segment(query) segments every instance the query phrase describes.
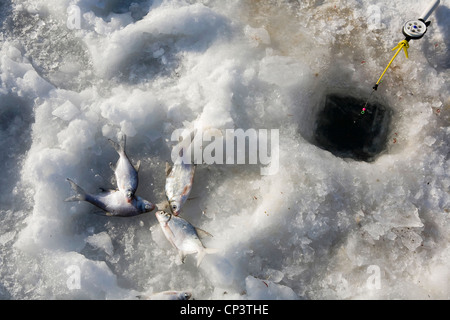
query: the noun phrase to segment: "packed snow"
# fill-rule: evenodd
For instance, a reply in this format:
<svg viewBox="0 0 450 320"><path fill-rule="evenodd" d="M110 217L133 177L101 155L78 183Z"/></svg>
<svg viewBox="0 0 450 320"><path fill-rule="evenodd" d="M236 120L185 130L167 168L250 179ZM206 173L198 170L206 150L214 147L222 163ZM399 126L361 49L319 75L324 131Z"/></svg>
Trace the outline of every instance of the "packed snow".
<svg viewBox="0 0 450 320"><path fill-rule="evenodd" d="M0 243L0 299L129 299L164 291L189 291L194 299L450 299L450 174L449 170L450 100L450 0L443 0L429 19L432 23L423 39L410 41L409 60L400 52L372 99L383 101L393 112L385 148L373 161L365 162L337 156L315 144L314 131L324 97L329 91L365 98L393 55L391 49L404 39L400 29L405 21L418 17L428 0L257 1L245 0L7 0L0 3ZM156 204L164 201L165 163L171 160L172 134L176 129L193 128L279 130L279 168L274 174L262 175L261 164L198 164L190 197L179 216L214 236L202 239L204 246L220 250L206 256L198 268L193 254L180 264L176 251L166 239L153 212L126 218L100 216L89 202L65 202L73 193L65 178L70 178L89 192L117 188L109 163L117 161L117 154L108 141L127 135L126 151L132 163L141 162L137 195Z"/></svg>

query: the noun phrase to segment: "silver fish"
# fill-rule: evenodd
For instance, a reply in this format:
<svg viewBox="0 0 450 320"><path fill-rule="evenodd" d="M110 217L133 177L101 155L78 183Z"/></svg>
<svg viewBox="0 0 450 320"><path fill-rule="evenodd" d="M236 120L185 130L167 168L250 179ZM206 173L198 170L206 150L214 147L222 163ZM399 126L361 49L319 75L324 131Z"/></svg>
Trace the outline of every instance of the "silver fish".
<svg viewBox="0 0 450 320"><path fill-rule="evenodd" d="M140 165L140 160L135 167L132 165L125 151L126 140L126 136L127 135L123 134L120 143L118 143L110 139L108 139L115 149L119 155L119 158L115 166L111 162L110 165L111 169L114 171L116 179L118 190L124 192L129 202L131 202L136 191L138 186L138 172Z"/></svg>
<svg viewBox="0 0 450 320"><path fill-rule="evenodd" d="M178 156L177 160L172 158L174 162L172 167L167 161L165 171L166 175L165 192L170 210L175 216L179 215L184 204L188 198L192 189L196 165L191 163L191 159L184 158L184 151L189 149L189 145L193 142L196 135L197 130L188 130L186 129L179 138L179 143L177 147L179 147Z"/></svg>
<svg viewBox="0 0 450 320"><path fill-rule="evenodd" d="M192 188L196 165L192 164L188 164L182 163L171 166L166 161L166 180L165 189L166 197L169 203L170 210L175 216L179 215L184 204L188 198Z"/></svg>
<svg viewBox="0 0 450 320"><path fill-rule="evenodd" d="M67 177L67 180L70 184L71 187L77 194L64 200L67 201L86 201L105 211L107 216L116 216L127 217L134 216L148 212L149 212L155 209L155 205L148 201L136 196L134 196L130 202L127 198L121 191L113 190L105 190L99 194L93 195L87 193L80 187Z"/></svg>
<svg viewBox="0 0 450 320"><path fill-rule="evenodd" d="M197 265L198 267L206 254L212 254L217 252L217 249L209 248L204 247L199 237L210 236L212 235L201 229L195 227L184 219L164 211L157 211L155 214L159 222L164 234L173 247L177 249L182 263L184 263L185 255L197 253Z"/></svg>
<svg viewBox="0 0 450 320"><path fill-rule="evenodd" d="M139 299L144 300L187 300L191 299L192 295L192 293L185 291L165 291L161 292L155 293L148 295L141 295L137 296Z"/></svg>

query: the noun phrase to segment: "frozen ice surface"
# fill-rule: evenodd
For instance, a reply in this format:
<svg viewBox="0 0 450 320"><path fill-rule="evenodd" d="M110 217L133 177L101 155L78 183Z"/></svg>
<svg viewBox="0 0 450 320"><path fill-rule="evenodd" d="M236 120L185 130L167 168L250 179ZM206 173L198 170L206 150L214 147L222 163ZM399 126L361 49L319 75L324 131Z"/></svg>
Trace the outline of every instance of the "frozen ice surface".
<svg viewBox="0 0 450 320"><path fill-rule="evenodd" d="M384 101L393 111L385 150L371 163L339 157L314 145L314 132L324 95L333 92L365 98L392 56L391 50L402 38L401 23L420 14L426 1L211 1L15 0L0 3L0 172L0 299L135 299L140 292L191 291L194 299L450 299L450 206L449 145L450 127L449 47L450 1L443 0L431 18L432 24L424 38L410 43L408 60L399 54L373 98ZM176 252L165 239L153 213L126 219L98 216L91 204L63 202L72 193L65 179L71 178L89 192L116 187L109 163L117 157L107 140L127 133L127 152L132 163L141 162L137 195L158 204L164 200L165 162L170 160L172 131L183 128L279 129L279 170L273 175L260 175L260 165L198 165L191 195L181 214L193 224L214 236L204 240L205 246L220 249L217 254L207 255L197 269L195 255L189 255L181 265Z"/></svg>

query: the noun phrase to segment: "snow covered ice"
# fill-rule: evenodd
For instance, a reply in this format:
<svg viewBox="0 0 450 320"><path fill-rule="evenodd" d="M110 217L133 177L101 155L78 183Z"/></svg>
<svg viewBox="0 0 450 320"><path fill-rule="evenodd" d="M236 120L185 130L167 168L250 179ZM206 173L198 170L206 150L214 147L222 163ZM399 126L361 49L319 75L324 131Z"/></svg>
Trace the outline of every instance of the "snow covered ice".
<svg viewBox="0 0 450 320"><path fill-rule="evenodd" d="M0 281L0 299L136 299L140 295L171 290L192 292L193 299L450 299L450 177L449 172L450 68L450 0L444 0L430 18L432 24L423 39L410 42L409 59L399 54L373 98L380 99L393 111L384 150L371 162L339 157L318 146L314 139L322 98L331 91L365 98L392 56L392 48L403 39L401 24L418 16L428 1L347 1L153 0L9 0L0 2ZM155 204L164 200L165 162L170 160L172 131L192 125L220 129L279 129L279 171L274 175L261 175L259 165L198 165L191 195L180 214L192 224L214 235L204 245L221 250L206 257L197 269L195 256L188 256L184 264L177 263L177 253L163 235L153 212L130 218L96 216L90 204L62 201L72 194L65 178L71 178L89 192L116 186L109 163L118 157L108 141L127 134L127 153L133 163L141 162L137 194Z"/></svg>

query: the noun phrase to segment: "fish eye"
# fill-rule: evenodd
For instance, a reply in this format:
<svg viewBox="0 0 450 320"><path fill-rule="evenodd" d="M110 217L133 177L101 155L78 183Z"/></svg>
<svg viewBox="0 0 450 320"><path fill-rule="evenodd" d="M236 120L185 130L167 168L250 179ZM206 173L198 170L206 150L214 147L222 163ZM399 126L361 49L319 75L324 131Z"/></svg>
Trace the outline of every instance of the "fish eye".
<svg viewBox="0 0 450 320"><path fill-rule="evenodd" d="M177 205L172 205L172 209L175 210L177 209Z"/></svg>

